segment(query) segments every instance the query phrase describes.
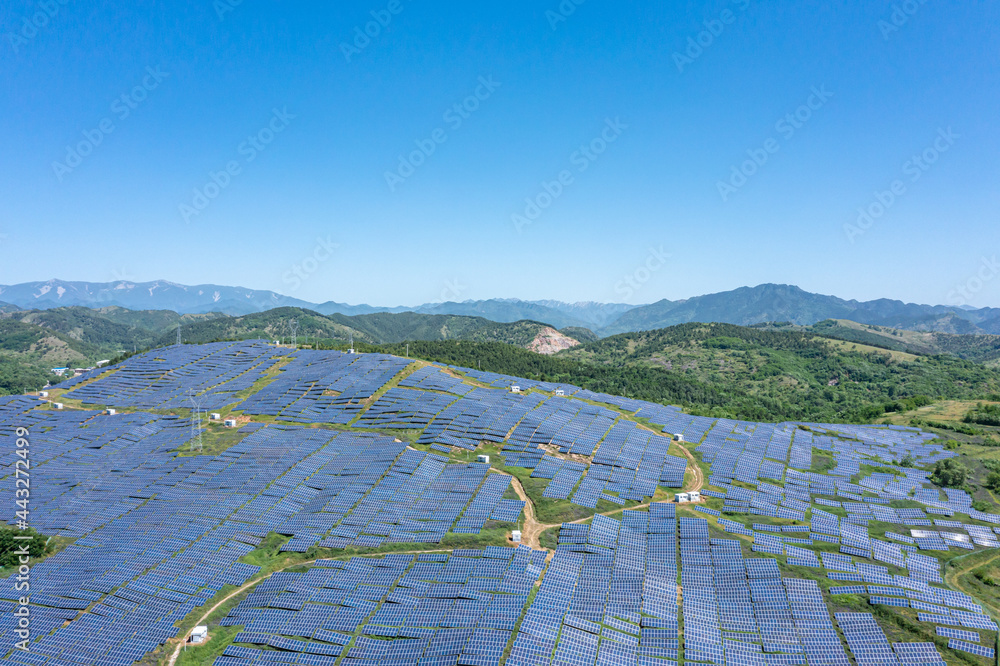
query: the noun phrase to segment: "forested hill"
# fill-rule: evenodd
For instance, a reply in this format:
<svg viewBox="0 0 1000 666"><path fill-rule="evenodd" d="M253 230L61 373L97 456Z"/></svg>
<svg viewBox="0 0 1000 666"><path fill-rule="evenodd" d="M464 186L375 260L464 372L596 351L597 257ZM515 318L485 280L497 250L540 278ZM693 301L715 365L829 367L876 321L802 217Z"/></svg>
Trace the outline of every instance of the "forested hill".
<svg viewBox="0 0 1000 666"><path fill-rule="evenodd" d="M656 331L618 335L546 358L507 346L464 342L410 343L411 356L518 376L572 383L596 390L686 407L696 413L763 421L803 420L833 422L869 422L889 411L903 410L928 399L977 399L1000 392L1000 372L980 364L945 355L918 356L824 338L809 333L772 331L723 324L711 325L689 324Z"/></svg>

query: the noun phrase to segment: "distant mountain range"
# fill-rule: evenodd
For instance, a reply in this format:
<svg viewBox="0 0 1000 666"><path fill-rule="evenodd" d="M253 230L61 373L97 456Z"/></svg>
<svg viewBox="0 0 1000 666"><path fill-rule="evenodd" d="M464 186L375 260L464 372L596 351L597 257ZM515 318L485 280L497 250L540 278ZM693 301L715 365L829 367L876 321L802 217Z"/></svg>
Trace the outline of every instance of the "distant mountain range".
<svg viewBox="0 0 1000 666"><path fill-rule="evenodd" d="M771 322L788 322L805 327L828 319L849 320L864 324L911 330L963 334L1000 334L1000 308L971 309L966 307L912 304L886 299L862 302L807 292L795 286L768 284L675 301L665 300L642 306L588 302L580 303L502 299L422 304L416 307L353 305L336 302L312 303L268 291L216 285L187 286L165 281L142 283L125 282L99 283L52 281L0 286L0 312L16 308L43 310L75 306L98 308L113 306L134 310L165 310L183 314L219 313L235 317L286 307L302 308L326 315L362 315L411 312L432 315L478 317L505 324L527 320L545 323L557 329L588 329L603 337L625 332L652 330L690 322L738 324L745 326Z"/></svg>
<svg viewBox="0 0 1000 666"><path fill-rule="evenodd" d="M726 323L747 326L768 322L789 322L803 327L831 319L848 320L860 323L916 331L929 331L959 334L1000 334L1000 308L967 309L958 307L909 304L894 300L885 299L863 302L810 293L794 286L768 284L752 288L748 287L679 301L663 301L629 310L612 323L597 332L603 337L626 332L653 330L691 322Z"/></svg>

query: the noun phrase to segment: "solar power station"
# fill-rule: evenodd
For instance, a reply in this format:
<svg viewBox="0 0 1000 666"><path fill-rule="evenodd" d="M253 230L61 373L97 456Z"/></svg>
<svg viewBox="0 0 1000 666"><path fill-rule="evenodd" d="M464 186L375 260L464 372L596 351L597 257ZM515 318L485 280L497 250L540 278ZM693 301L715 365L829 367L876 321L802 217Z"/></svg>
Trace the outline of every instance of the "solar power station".
<svg viewBox="0 0 1000 666"><path fill-rule="evenodd" d="M188 650L207 650L216 666L558 665L893 666L996 663L997 623L979 601L948 586L942 557L1000 547L1000 516L978 511L964 490L934 488L927 471L894 463L907 457L923 467L955 456L917 428L806 423L758 423L689 415L680 409L554 383L382 355L303 350L255 341L172 346L142 354L59 385L65 410L28 396L0 397L0 430L28 429L31 441L31 525L44 535L61 537L66 547L31 567L30 650L17 650L16 576L0 580L0 665L117 666L164 663L227 592L247 586L219 617L209 617ZM537 525L538 502L554 502L585 517L559 526ZM258 551L281 555L297 565L277 571L260 569ZM12 490L16 456L3 459L7 486ZM524 483L538 489L534 508L521 499ZM497 545L456 547L473 536ZM813 464L817 454L832 462L820 471ZM221 428L220 413L236 427Z"/></svg>

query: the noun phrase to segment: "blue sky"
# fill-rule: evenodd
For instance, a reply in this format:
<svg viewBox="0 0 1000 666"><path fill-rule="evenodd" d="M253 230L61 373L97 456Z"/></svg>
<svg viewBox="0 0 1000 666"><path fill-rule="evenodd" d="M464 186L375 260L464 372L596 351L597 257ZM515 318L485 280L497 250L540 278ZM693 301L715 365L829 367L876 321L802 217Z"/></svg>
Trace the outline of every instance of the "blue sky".
<svg viewBox="0 0 1000 666"><path fill-rule="evenodd" d="M189 3L10 0L2 7L0 151L0 284L54 278L97 281L163 279L272 289L301 299L389 305L499 297L649 303L774 281L843 297L957 304L958 298L977 306L1000 306L1000 279L994 258L1000 251L1000 4L973 2L765 3L753 0L653 3L514 1L487 6L410 0L287 4L224 0Z"/></svg>

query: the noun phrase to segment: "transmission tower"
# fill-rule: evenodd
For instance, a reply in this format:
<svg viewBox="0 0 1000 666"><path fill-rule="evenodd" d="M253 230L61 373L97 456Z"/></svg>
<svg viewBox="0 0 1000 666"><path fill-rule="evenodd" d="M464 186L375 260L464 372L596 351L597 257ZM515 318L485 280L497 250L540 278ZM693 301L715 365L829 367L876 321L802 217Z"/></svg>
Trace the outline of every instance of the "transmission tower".
<svg viewBox="0 0 1000 666"><path fill-rule="evenodd" d="M182 328L180 324L179 323L177 330L177 340L176 344L181 346L182 342Z"/></svg>
<svg viewBox="0 0 1000 666"><path fill-rule="evenodd" d="M202 452L203 446L201 423L200 406L193 394L189 390L189 398L193 406L191 423L192 425L192 436L190 444L190 451Z"/></svg>
<svg viewBox="0 0 1000 666"><path fill-rule="evenodd" d="M298 323L296 319L292 319L290 322L291 333L292 345L293 349L297 348L297 333Z"/></svg>

